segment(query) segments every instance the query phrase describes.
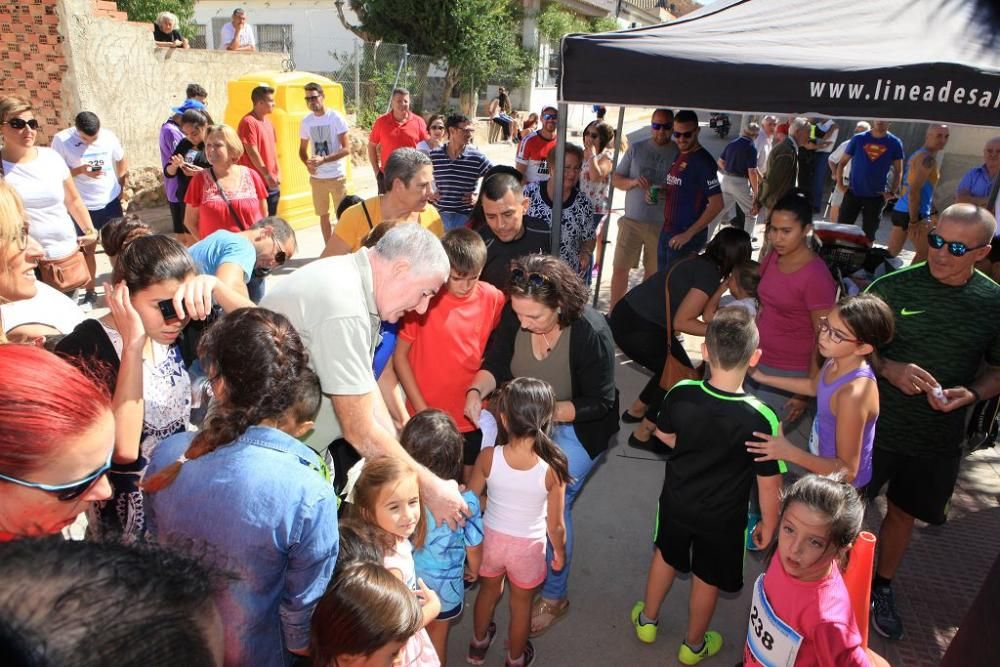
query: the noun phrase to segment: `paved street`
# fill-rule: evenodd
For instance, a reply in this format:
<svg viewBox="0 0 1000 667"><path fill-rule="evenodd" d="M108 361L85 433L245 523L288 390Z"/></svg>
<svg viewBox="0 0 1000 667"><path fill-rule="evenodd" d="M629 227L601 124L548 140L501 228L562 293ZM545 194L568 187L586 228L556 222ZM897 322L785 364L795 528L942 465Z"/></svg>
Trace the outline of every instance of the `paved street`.
<svg viewBox="0 0 1000 667"><path fill-rule="evenodd" d="M662 463L653 456L626 446L628 431L623 429L581 494L574 511L576 543L570 588L571 612L546 635L534 641L540 665L672 665L683 636L689 581L680 579L663 606L658 643L649 646L638 643L626 618L633 603L642 597L651 544L654 515L663 474ZM895 665L919 667L936 665L1000 547L1000 454L995 449L967 458L951 509L949 523L942 527L917 529L913 545L897 577L896 592L907 633L901 642L886 642L872 632L872 647ZM750 595L750 585L762 567L752 556L747 558L744 593L720 601L714 627L723 633L726 643L721 656L705 664L731 666L740 661ZM472 592L467 598L469 608L451 632L449 664L462 664L471 629ZM318 255L321 249L319 230L317 226L297 232L302 254L270 279L275 280ZM616 377L624 406L634 398L647 378L621 357ZM363 195L375 193L371 169L364 165L355 169L355 190ZM494 162L513 164L513 146L496 144L481 146ZM140 213L161 230L170 229L166 208ZM716 157L725 144L703 127L703 143ZM627 127L635 130L648 122L648 113L631 114ZM492 650L487 664L502 665L503 646L499 640ZM496 617L501 637L505 634L507 615L504 601ZM876 527L883 508L881 502L869 510L869 526ZM685 346L695 352L700 341L689 336ZM609 238L616 238L613 224ZM613 247L604 256L613 257ZM609 120L617 116L609 109ZM102 254L103 270L108 266Z"/></svg>

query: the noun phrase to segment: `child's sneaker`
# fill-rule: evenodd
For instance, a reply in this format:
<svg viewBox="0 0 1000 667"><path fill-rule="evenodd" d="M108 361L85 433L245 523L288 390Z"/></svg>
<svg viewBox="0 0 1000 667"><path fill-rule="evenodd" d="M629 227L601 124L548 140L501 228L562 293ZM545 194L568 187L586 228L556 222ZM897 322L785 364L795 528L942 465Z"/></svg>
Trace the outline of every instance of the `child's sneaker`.
<svg viewBox="0 0 1000 667"><path fill-rule="evenodd" d="M650 644L656 641L658 626L654 623L644 624L640 623L640 616L644 609L644 601L639 601L633 607L630 613L630 618L638 639L644 643Z"/></svg>
<svg viewBox="0 0 1000 667"><path fill-rule="evenodd" d="M533 664L535 657L535 651L531 642L527 641L521 657L516 660L512 660L508 651L505 661L505 667L528 667Z"/></svg>
<svg viewBox="0 0 1000 667"><path fill-rule="evenodd" d="M715 631L707 631L704 636L704 644L702 650L696 653L683 641L678 654L678 659L682 664L689 665L697 665L704 659L716 655L721 650L723 643L723 639L721 634Z"/></svg>
<svg viewBox="0 0 1000 667"><path fill-rule="evenodd" d="M497 629L496 624L491 622L487 630L487 635L485 639L480 641L476 640L475 635L470 642L466 662L475 666L484 664L487 652L496 637Z"/></svg>
<svg viewBox="0 0 1000 667"><path fill-rule="evenodd" d="M748 520L746 534L746 550L751 551L759 551L760 549L753 540L753 534L756 527L762 518L760 514L756 512L748 512Z"/></svg>

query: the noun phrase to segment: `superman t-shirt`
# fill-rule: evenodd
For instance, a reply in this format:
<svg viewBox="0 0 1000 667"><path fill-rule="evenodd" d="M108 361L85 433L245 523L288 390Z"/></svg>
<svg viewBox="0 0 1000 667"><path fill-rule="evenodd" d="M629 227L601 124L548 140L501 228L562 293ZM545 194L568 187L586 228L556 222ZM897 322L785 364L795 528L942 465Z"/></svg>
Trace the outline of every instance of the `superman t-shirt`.
<svg viewBox="0 0 1000 667"><path fill-rule="evenodd" d="M721 193L715 160L705 148L699 146L696 150L678 154L671 166L661 193L664 203L664 222L663 231L671 236L689 229L705 210L710 196Z"/></svg>
<svg viewBox="0 0 1000 667"><path fill-rule="evenodd" d="M895 135L888 133L883 137L875 137L868 131L854 136L846 148L846 154L851 156L850 188L853 194L859 197L872 197L879 196L886 191L886 182L888 173L894 161L903 159L904 155L902 143Z"/></svg>

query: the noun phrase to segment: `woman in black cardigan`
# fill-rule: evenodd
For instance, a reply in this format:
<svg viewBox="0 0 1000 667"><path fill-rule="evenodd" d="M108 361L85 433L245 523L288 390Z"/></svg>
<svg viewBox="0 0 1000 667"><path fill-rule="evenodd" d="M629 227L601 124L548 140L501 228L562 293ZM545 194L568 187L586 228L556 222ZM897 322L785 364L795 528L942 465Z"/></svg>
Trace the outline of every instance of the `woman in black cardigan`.
<svg viewBox="0 0 1000 667"><path fill-rule="evenodd" d="M510 299L488 344L483 365L467 392L465 414L477 424L483 401L499 384L520 376L536 377L552 384L557 399L553 437L568 458L572 481L566 489L565 517L567 542L565 564L561 571L555 572L550 567L541 594L532 609L532 636L538 636L568 611L567 584L573 549L571 511L575 500L586 480L619 428L618 399L614 375L615 345L605 317L587 305L587 291L577 274L558 258L546 255L531 255L512 263L508 291Z"/></svg>

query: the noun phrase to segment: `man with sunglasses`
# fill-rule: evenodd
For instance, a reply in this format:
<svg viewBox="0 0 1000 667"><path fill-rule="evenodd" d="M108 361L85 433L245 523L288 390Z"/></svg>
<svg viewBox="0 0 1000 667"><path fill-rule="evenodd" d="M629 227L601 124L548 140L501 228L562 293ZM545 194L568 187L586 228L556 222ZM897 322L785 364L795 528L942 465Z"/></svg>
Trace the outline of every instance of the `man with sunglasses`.
<svg viewBox="0 0 1000 667"><path fill-rule="evenodd" d="M549 176L548 165L545 158L556 143L556 134L558 123L558 112L555 107L545 106L541 111L539 128L523 139L517 150L515 164L517 170L525 176L524 184L548 180Z"/></svg>
<svg viewBox="0 0 1000 667"><path fill-rule="evenodd" d="M880 399L880 415L873 448L873 474L866 493L873 499L888 482L887 510L879 536L879 550L872 592L872 624L879 634L896 640L903 636L903 624L895 606L891 582L911 539L915 519L938 526L947 520L949 502L959 470L967 407L1000 392L1000 286L974 269L976 262L988 256L997 221L986 209L970 204L954 204L941 213L938 226L928 234L929 260L883 276L868 288L887 303L895 315L895 335L891 342L877 351L875 361Z"/></svg>
<svg viewBox="0 0 1000 667"><path fill-rule="evenodd" d="M723 209L723 200L718 179L717 164L714 158L698 141L699 127L696 112L689 110L682 110L675 116L673 138L680 151L670 168L663 185L663 224L658 243L658 271L667 270L677 260L700 251L706 245L708 238L708 226Z"/></svg>
<svg viewBox="0 0 1000 667"><path fill-rule="evenodd" d="M610 291L610 312L627 291L629 271L637 267L642 256L645 280L657 271L657 249L660 230L663 224L663 206L658 194L653 198L651 189L665 181L667 174L679 151L677 145L671 141L675 115L671 109L654 110L650 124L651 138L631 143L611 177L615 188L625 191L624 215L619 217Z"/></svg>
<svg viewBox="0 0 1000 667"><path fill-rule="evenodd" d="M273 216L260 219L248 230L234 233L226 230L219 230L207 236L190 247L190 253L200 274L213 275L237 292L258 302L263 294L255 295L248 293L248 285L255 276L262 277L274 268L283 265L297 251L297 241L294 231L288 223L280 217Z"/></svg>
<svg viewBox="0 0 1000 667"><path fill-rule="evenodd" d="M336 110L324 108L325 95L322 86L314 81L304 86L304 98L311 113L302 119L300 130L299 158L305 165L310 175L310 185L315 213L320 219L321 232L325 243L333 233L330 218L331 202L334 211L346 195L346 158L350 153L350 143L347 137L348 126L344 118Z"/></svg>

